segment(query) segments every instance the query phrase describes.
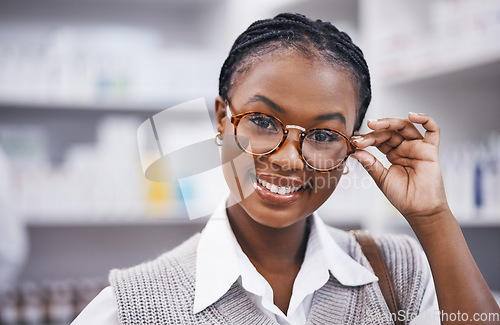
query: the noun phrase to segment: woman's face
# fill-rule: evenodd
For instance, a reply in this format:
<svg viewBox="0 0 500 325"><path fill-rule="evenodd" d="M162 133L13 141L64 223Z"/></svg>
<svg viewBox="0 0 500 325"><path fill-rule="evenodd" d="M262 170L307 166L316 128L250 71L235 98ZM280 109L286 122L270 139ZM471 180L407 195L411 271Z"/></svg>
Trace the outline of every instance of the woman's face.
<svg viewBox="0 0 500 325"><path fill-rule="evenodd" d="M234 115L252 111L262 112L277 117L286 125L297 125L307 129L319 127L330 128L340 131L349 137L352 135L357 113L357 94L353 82L348 73L327 62L312 58L307 58L300 54L288 54L271 53L258 62L253 64L251 68L239 77L229 93L231 112ZM218 122L218 129L224 136L222 151L223 172L232 194L229 204L238 202L251 218L260 224L271 227L280 228L289 226L307 217L324 203L332 193L339 181L342 174L343 167L328 173L321 173L308 169L300 158L298 150L301 130L291 128L284 144L278 151L266 157L256 158L244 153L240 159L233 159L242 153L234 141L234 128L225 114L227 105L219 96L216 101L216 110ZM286 194L273 193L265 187L266 182L279 186L302 187L297 192ZM241 192L244 198L240 201ZM235 173L239 176L235 181ZM263 181L264 185L258 184Z"/></svg>

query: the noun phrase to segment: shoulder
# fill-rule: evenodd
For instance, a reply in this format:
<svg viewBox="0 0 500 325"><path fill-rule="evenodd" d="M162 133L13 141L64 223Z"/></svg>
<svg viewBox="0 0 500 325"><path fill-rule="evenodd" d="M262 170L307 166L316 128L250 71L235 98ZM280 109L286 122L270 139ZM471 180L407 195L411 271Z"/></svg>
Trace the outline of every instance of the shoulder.
<svg viewBox="0 0 500 325"><path fill-rule="evenodd" d="M391 265L397 263L403 263L408 267L419 266L422 262L421 253L422 255L422 249L419 243L413 238L407 235L401 234L383 234L373 236L377 244L381 250L388 265ZM358 252L361 252L361 248L354 235L349 232L339 229L327 226L330 235L345 252L357 260Z"/></svg>
<svg viewBox="0 0 500 325"><path fill-rule="evenodd" d="M178 271L184 271L188 273L185 275L194 275L194 271L196 263L196 250L201 234L197 233L181 244L173 249L161 255L154 260L148 261L132 267L124 269L115 269L110 272L110 280L113 285L125 279L134 280L134 275L143 274L156 278L164 276L164 272L170 273Z"/></svg>
<svg viewBox="0 0 500 325"><path fill-rule="evenodd" d="M426 266L422 257L423 251L419 243L413 238L407 235L392 235L386 235L374 236L375 240L382 252L397 293L399 302L403 309L410 311L415 315L418 314L426 287Z"/></svg>
<svg viewBox="0 0 500 325"><path fill-rule="evenodd" d="M414 311L418 311L421 303L426 286L425 271L426 266L423 261L422 256L423 252L419 243L413 238L407 235L397 234L384 234L382 235L373 235L374 239L381 251L390 274L395 286L399 302L403 309ZM355 236L348 232L336 228L328 227L329 233L341 248L355 260L361 264L372 270L371 266L362 252L360 244L356 240Z"/></svg>
<svg viewBox="0 0 500 325"><path fill-rule="evenodd" d="M404 265L407 269L412 270L416 268L421 270L423 266L422 263L422 253L423 251L419 243L413 238L407 235L386 234L382 235L374 236L375 241L380 248L389 267L393 264L404 263Z"/></svg>

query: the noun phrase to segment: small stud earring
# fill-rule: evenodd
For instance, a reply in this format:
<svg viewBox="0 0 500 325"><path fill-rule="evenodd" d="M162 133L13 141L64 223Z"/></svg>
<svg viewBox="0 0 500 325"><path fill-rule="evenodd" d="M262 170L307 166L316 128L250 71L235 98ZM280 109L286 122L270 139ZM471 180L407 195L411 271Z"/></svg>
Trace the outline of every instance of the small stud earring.
<svg viewBox="0 0 500 325"><path fill-rule="evenodd" d="M223 141L221 132L218 132L215 136L215 140L214 138L215 143L217 146L221 146L223 145Z"/></svg>

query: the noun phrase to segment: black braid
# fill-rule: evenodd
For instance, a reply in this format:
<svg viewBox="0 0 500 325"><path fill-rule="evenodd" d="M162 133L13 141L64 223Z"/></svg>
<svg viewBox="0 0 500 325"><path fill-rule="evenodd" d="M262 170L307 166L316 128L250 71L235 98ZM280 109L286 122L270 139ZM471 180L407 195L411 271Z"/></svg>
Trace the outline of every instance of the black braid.
<svg viewBox="0 0 500 325"><path fill-rule="evenodd" d="M280 48L292 48L309 57L318 53L328 60L351 72L358 87L359 106L357 119L354 130L359 130L371 100L371 87L369 70L362 51L352 41L346 33L340 31L330 23L319 20L313 21L302 15L298 14L284 13L270 19L256 21L244 32L237 38L232 47L229 54L222 67L219 80L219 95L228 101L228 94L237 77L251 66L251 60Z"/></svg>

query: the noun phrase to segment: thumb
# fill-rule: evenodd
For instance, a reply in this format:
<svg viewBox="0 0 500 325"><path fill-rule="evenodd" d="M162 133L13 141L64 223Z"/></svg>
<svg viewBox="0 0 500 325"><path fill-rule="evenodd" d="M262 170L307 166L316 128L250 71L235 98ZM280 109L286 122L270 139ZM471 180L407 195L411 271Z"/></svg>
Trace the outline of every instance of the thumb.
<svg viewBox="0 0 500 325"><path fill-rule="evenodd" d="M379 188L382 188L382 184L385 178L388 171L378 159L370 153L364 150L358 150L351 156L360 162L365 169L370 175L372 177Z"/></svg>

